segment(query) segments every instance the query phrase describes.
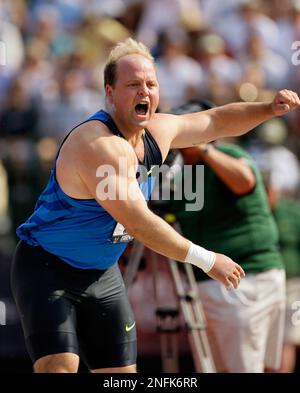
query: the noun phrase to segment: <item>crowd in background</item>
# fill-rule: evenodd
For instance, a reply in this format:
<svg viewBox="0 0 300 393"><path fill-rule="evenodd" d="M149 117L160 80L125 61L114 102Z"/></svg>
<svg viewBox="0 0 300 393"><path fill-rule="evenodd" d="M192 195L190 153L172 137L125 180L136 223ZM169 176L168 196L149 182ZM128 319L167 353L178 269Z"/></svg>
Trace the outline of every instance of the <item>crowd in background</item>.
<svg viewBox="0 0 300 393"><path fill-rule="evenodd" d="M212 0L45 0L0 0L0 41L4 42L6 51L5 65L0 66L0 86L1 190L8 181L9 192L1 192L1 235L13 231L31 210L35 200L46 179L59 142L70 129L88 116L104 106L104 93L102 72L108 52L115 43L129 36L133 36L148 45L156 59L161 96L160 111L167 111L192 99L209 99L218 105L240 100L252 101L270 99L276 90L283 88L300 89L300 67L297 63L297 42L300 38L300 0L261 1L253 0L228 0L223 2ZM270 170L274 182L292 194L298 190L299 178L298 159L300 152L300 115L297 111L284 119L275 119L240 142L244 143L264 171ZM10 244L6 238L1 247Z"/></svg>
<svg viewBox="0 0 300 393"><path fill-rule="evenodd" d="M192 99L208 99L218 105L234 101L256 101L272 99L275 91L284 88L300 92L300 39L300 0L292 0L134 0L0 0L0 42L5 46L0 64L0 250L2 255L10 255L16 242L15 229L31 212L38 196L46 182L59 144L68 131L104 105L103 68L110 49L119 41L131 36L145 43L156 59L161 98L159 111L168 111ZM294 199L299 199L300 115L299 110L285 117L271 120L236 142L241 144L249 151L268 180L276 190Z"/></svg>

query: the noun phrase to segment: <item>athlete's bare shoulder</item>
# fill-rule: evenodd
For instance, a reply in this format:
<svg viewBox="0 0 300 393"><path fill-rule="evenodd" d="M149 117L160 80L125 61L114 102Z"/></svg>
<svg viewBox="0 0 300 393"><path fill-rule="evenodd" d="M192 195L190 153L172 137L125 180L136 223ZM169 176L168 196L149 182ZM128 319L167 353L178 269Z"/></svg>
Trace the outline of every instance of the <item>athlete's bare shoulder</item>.
<svg viewBox="0 0 300 393"><path fill-rule="evenodd" d="M102 164L112 163L113 160L122 156L131 156L135 157L134 151L131 145L122 137L114 134L102 123L100 129L98 124L91 124L89 129L81 132L77 142L78 144L78 155L79 161L96 159L96 161Z"/></svg>
<svg viewBox="0 0 300 393"><path fill-rule="evenodd" d="M60 155L62 159L66 158L77 161L79 159L88 159L95 154L99 154L99 160L103 160L105 153L114 152L113 155L117 155L126 150L134 153L130 145L125 139L113 134L109 128L104 123L94 120L81 125L75 129L67 139L62 147Z"/></svg>
<svg viewBox="0 0 300 393"><path fill-rule="evenodd" d="M149 122L149 127L154 127L158 129L158 130L177 127L178 120L178 116L172 114L164 113L155 113Z"/></svg>
<svg viewBox="0 0 300 393"><path fill-rule="evenodd" d="M114 136L107 126L103 123L97 120L92 120L77 127L72 133L69 137L66 142L66 146L69 145L68 147L73 151L77 151L84 146L92 143L99 138L108 138Z"/></svg>
<svg viewBox="0 0 300 393"><path fill-rule="evenodd" d="M155 113L149 122L147 127L158 144L162 153L164 160L167 155L169 151L172 142L176 134L178 125L178 116L170 114L160 113Z"/></svg>
<svg viewBox="0 0 300 393"><path fill-rule="evenodd" d="M90 194L83 182L80 173L90 169L94 174L96 169L99 165L114 165L119 156L131 157L133 161L135 158L134 151L127 141L122 138L115 135L104 124L96 120L91 121L79 126L72 132L63 145L56 164L56 175L59 183L64 192L73 197L78 198L89 198Z"/></svg>

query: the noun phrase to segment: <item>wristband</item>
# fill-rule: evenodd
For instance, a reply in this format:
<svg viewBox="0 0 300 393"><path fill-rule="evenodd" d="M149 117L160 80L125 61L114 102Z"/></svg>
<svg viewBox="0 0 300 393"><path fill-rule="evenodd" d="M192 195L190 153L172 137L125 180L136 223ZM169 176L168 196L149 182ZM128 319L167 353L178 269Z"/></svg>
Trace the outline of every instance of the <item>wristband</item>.
<svg viewBox="0 0 300 393"><path fill-rule="evenodd" d="M214 252L206 250L206 249L197 245L193 243L191 243L186 257L184 262L190 263L202 269L205 273L209 272L212 268L214 264L216 259L216 255Z"/></svg>

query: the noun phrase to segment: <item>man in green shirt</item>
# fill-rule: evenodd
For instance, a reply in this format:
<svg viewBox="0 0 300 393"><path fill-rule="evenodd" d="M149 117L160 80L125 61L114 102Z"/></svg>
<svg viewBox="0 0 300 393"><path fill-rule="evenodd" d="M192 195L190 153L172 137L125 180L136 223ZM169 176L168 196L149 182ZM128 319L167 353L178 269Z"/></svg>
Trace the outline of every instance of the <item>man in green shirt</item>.
<svg viewBox="0 0 300 393"><path fill-rule="evenodd" d="M202 301L207 321L207 330L217 370L221 372L262 372L266 369L279 370L283 337L285 300L285 273L283 263L278 248L278 235L275 223L271 214L261 176L250 157L243 149L236 145L223 143L216 145L202 145L181 150L185 165L204 165L204 205L201 211L185 211L186 200L174 201L172 205L183 234L192 240L218 252L228 255L239 263L246 272L246 277L242 280L238 289L227 290L204 274L194 270L198 283L200 301ZM196 171L193 171L193 184L195 184Z"/></svg>
<svg viewBox="0 0 300 393"><path fill-rule="evenodd" d="M286 292L287 296L286 303L286 308L285 331L282 357L281 372L293 372L296 366L297 354L300 344L300 252L300 202L289 197L281 195L281 192L273 187L270 182L266 181L267 188L270 206L279 230L280 248L286 270Z"/></svg>

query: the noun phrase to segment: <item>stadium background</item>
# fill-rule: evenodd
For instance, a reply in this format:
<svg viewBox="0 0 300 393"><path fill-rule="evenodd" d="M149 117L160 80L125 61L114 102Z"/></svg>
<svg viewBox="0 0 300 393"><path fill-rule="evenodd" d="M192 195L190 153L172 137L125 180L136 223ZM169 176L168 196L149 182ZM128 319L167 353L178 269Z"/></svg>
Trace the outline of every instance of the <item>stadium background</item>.
<svg viewBox="0 0 300 393"><path fill-rule="evenodd" d="M277 89L288 88L300 93L300 0L227 0L222 2L211 0L0 0L0 302L0 370L31 372L31 366L25 350L19 322L9 289L9 270L12 253L16 242L15 229L31 213L37 197L45 184L58 146L68 130L104 105L104 96L102 72L108 52L115 43L131 35L148 45L156 59L161 92L160 111L167 111L192 99L208 99L219 105L238 100L255 101L271 99ZM294 199L299 199L300 110L280 119L274 119L238 140L253 156L263 173L267 173L273 185ZM155 306L151 270L146 257L130 292L130 297L136 312L139 336L140 368L159 370L159 339L155 331ZM160 263L160 287L165 291L159 295L167 305L176 302L166 264ZM181 335L181 353L186 371L192 368L187 344Z"/></svg>

